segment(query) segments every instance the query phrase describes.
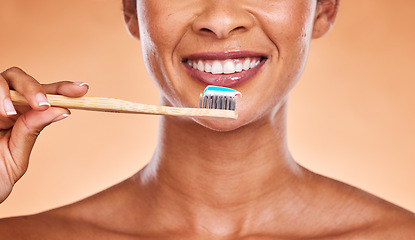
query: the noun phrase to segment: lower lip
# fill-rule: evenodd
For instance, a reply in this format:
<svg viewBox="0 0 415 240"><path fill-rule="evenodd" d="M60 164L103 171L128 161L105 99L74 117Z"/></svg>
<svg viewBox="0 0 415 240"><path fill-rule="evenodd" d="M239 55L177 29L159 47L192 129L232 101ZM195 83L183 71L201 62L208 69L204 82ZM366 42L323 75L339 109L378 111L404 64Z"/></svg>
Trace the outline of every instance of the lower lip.
<svg viewBox="0 0 415 240"><path fill-rule="evenodd" d="M262 68L265 63L266 59L264 59L255 67L238 73L228 74L213 74L200 71L193 68L185 62L183 64L188 74L193 78L204 84L211 85L221 86L226 87L235 87L247 82L253 78Z"/></svg>

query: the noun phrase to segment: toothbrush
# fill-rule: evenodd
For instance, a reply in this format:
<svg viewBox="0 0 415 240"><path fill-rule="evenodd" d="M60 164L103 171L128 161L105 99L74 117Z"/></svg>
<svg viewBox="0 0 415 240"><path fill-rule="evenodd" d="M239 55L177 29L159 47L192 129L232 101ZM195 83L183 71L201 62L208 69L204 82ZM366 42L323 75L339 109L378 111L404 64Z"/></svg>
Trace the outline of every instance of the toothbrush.
<svg viewBox="0 0 415 240"><path fill-rule="evenodd" d="M232 108L223 109L218 105L211 104L209 108L186 108L162 106L151 105L132 102L118 99L101 97L85 97L73 98L60 95L47 94L48 101L52 106L83 110L107 112L122 113L132 113L143 114L162 115L196 117L206 118L229 119L237 119L238 115L235 109L235 105L236 101L234 96L229 104ZM209 86L204 90L204 94L209 94L207 98L213 97L230 99L231 91L227 88L218 87ZM14 90L10 90L12 102L16 105L28 105L27 100L21 95Z"/></svg>
<svg viewBox="0 0 415 240"><path fill-rule="evenodd" d="M242 97L241 93L233 89L224 87L210 85L205 88L204 92L200 96L199 104L199 108L218 109L222 109L235 111L236 105L236 100L238 96Z"/></svg>

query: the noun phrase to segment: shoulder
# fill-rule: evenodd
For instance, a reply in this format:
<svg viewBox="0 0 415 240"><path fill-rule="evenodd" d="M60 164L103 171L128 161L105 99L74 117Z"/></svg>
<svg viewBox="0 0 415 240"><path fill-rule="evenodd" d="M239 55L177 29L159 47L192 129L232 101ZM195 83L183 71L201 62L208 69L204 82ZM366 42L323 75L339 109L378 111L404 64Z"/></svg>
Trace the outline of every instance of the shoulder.
<svg viewBox="0 0 415 240"><path fill-rule="evenodd" d="M390 221L382 226L382 225L379 226L379 230L377 232L377 239L382 239L382 237L389 237L383 239L415 239L415 217L413 216L412 216L407 218L398 218L396 221L392 222Z"/></svg>
<svg viewBox="0 0 415 240"><path fill-rule="evenodd" d="M379 220L371 223L366 226L347 233L341 235L337 240L347 240L351 239L362 240L391 240L400 239L411 240L415 240L415 217L409 214L405 216L407 214L396 214L396 216L385 216L385 218Z"/></svg>
<svg viewBox="0 0 415 240"><path fill-rule="evenodd" d="M10 218L0 219L0 235L6 239L56 239L57 234L60 236L65 236L69 237L71 233L75 228L78 231L82 229L83 224L79 222L74 221L70 218L49 213L46 212L34 215L14 217Z"/></svg>
<svg viewBox="0 0 415 240"><path fill-rule="evenodd" d="M78 218L55 211L51 211L34 215L24 216L2 219L0 221L0 239L29 240L40 240L75 239L91 239L89 240L98 239L119 239L124 234L99 225L94 222Z"/></svg>
<svg viewBox="0 0 415 240"><path fill-rule="evenodd" d="M384 204L378 207L379 213L373 222L372 228L367 229L367 236L372 237L369 239L377 239L381 240L386 239L415 239L415 214L411 212L387 202L384 203Z"/></svg>
<svg viewBox="0 0 415 240"><path fill-rule="evenodd" d="M78 202L37 214L0 219L0 239L32 239L34 240L39 239L92 239L91 236L96 238L113 235L118 235L117 230L119 217L125 216L120 210L122 205L128 201L123 195L125 184L121 183Z"/></svg>
<svg viewBox="0 0 415 240"><path fill-rule="evenodd" d="M388 239L415 239L415 214L392 203L360 189L341 182L320 176L320 183L323 188L321 195L325 196L326 200L321 202L326 206L331 206L331 209L324 211L334 219L339 239L375 239L379 240Z"/></svg>

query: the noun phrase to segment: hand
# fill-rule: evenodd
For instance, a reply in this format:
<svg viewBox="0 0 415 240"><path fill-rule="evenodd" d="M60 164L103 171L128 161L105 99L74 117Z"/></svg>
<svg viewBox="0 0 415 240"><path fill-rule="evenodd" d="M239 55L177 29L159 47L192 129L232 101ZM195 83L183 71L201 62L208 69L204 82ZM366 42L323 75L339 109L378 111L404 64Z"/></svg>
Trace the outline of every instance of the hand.
<svg viewBox="0 0 415 240"><path fill-rule="evenodd" d="M5 71L0 74L0 203L4 201L10 193L14 185L23 175L27 170L31 151L37 138L40 133L47 125L65 118L71 114L68 109L50 106L45 94L59 94L71 97L79 97L85 95L88 90L88 85L82 83L62 82L58 82L50 84L41 84L16 66ZM9 89L14 89L26 98L30 106L13 106L10 97Z"/></svg>

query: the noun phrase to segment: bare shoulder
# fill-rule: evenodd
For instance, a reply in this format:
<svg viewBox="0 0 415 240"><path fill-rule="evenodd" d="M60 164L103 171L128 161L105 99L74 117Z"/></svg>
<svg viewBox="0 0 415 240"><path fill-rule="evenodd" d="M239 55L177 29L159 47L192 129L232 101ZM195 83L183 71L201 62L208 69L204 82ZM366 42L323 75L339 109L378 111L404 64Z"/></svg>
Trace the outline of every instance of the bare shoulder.
<svg viewBox="0 0 415 240"><path fill-rule="evenodd" d="M382 221L380 221L378 225L371 231L369 230L367 235L372 237L372 239L377 239L381 240L385 239L406 239L411 240L415 239L415 217L411 216L406 217L401 214L394 219L390 219Z"/></svg>
<svg viewBox="0 0 415 240"><path fill-rule="evenodd" d="M6 239L17 239L15 240L24 239L63 239L71 236L76 229L76 232L81 232L83 227L82 223L75 221L67 217L54 214L50 213L42 213L36 215L13 217L0 220L0 235Z"/></svg>
<svg viewBox="0 0 415 240"><path fill-rule="evenodd" d="M389 214L385 214L384 217L370 223L354 230L355 231L346 232L338 236L338 238L333 238L331 239L346 240L391 240L400 239L411 240L415 240L415 217L413 215L402 212L401 213Z"/></svg>
<svg viewBox="0 0 415 240"><path fill-rule="evenodd" d="M324 190L321 190L321 194L329 200L324 204L332 208L326 208L326 212L333 221L337 230L337 237L332 237L329 239L374 239L378 240L389 239L415 239L415 214L392 203L378 197L365 191L338 181L323 177L320 177L320 183Z"/></svg>
<svg viewBox="0 0 415 240"><path fill-rule="evenodd" d="M118 227L121 223L118 219L126 216L120 209L123 204L126 204L126 198L122 196L123 190L127 185L123 182L92 196L75 203L55 209L37 214L0 219L0 239L34 239L32 240L41 239L105 239L111 235L114 239L118 239L120 234Z"/></svg>
<svg viewBox="0 0 415 240"><path fill-rule="evenodd" d="M374 207L379 211L376 215L375 213L371 223L367 229L363 229L357 232L357 236L361 235L362 239L375 239L379 240L388 239L415 239L415 214L405 209L404 209L385 201L384 203L380 203L379 206Z"/></svg>

